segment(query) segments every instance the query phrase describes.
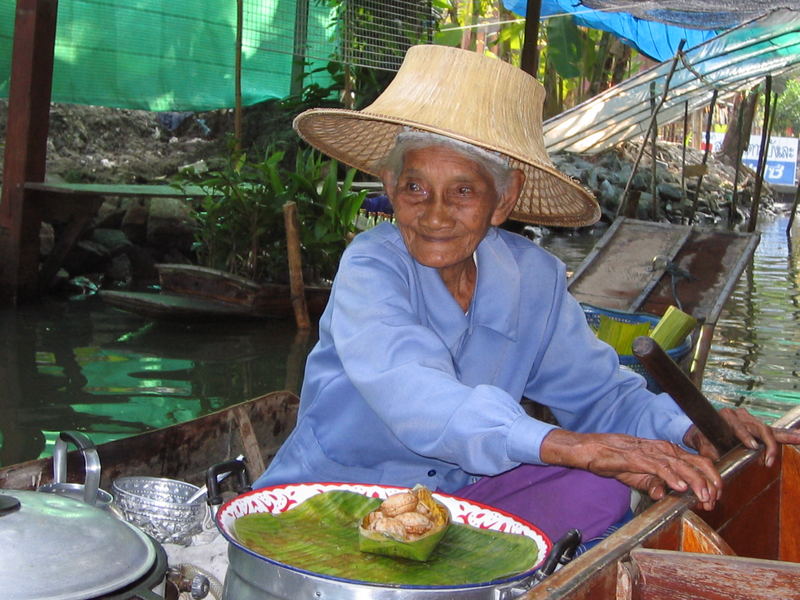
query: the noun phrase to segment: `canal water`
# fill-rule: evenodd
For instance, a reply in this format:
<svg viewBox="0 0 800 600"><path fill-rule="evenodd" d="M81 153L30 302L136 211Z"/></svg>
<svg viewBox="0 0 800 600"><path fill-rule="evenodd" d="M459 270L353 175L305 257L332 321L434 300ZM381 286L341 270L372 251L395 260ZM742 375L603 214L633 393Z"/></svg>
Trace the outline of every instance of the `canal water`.
<svg viewBox="0 0 800 600"><path fill-rule="evenodd" d="M68 428L86 431L98 443L187 420L276 389L299 389L305 355L316 340L314 333L298 337L292 320L280 321L167 325L107 307L98 297L90 296L59 300L51 299L34 306L0 310L0 466L49 454L57 432ZM797 372L800 367L800 315L798 261L785 234L787 218L777 217L761 223L762 241L720 317L707 366L703 390L717 406L745 406L769 422L800 401ZM580 235L547 235L539 242L574 269L603 232Z"/></svg>

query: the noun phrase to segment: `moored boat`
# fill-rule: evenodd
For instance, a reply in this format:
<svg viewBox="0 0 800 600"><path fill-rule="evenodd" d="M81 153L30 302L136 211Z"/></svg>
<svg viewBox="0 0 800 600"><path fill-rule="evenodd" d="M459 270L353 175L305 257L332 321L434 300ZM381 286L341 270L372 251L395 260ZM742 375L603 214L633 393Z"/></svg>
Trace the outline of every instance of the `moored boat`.
<svg viewBox="0 0 800 600"><path fill-rule="evenodd" d="M190 320L286 318L293 314L290 288L289 284L260 283L223 271L194 265L163 263L156 265L159 275L160 293L124 291L100 291L101 298L110 305L154 319L165 320ZM316 316L322 314L330 293L330 287L322 285L303 286L309 313Z"/></svg>

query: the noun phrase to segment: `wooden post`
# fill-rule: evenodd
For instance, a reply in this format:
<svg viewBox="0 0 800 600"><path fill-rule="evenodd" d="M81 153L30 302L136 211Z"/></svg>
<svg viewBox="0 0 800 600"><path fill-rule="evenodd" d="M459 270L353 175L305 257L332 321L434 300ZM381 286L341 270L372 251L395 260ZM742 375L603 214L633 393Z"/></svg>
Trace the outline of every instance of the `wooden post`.
<svg viewBox="0 0 800 600"><path fill-rule="evenodd" d="M17 304L20 299L31 298L38 294L39 233L41 220L37 207L26 199L24 184L28 182L43 182L45 176L47 139L52 81L57 11L58 0L17 0L4 157L2 197L0 205L0 306Z"/></svg>
<svg viewBox="0 0 800 600"><path fill-rule="evenodd" d="M538 50L539 25L541 9L541 0L527 0L527 5L524 32L524 39L521 54L521 69L535 78L537 76L539 55Z"/></svg>
<svg viewBox="0 0 800 600"><path fill-rule="evenodd" d="M290 280L291 300L298 329L310 329L310 321L304 291L299 225L297 214L297 207L295 202L290 201L284 204L283 209L287 240L287 246Z"/></svg>
<svg viewBox="0 0 800 600"><path fill-rule="evenodd" d="M798 206L800 202L800 184L796 188L795 195L789 219L786 230L786 235L791 239L791 232L795 218Z"/></svg>

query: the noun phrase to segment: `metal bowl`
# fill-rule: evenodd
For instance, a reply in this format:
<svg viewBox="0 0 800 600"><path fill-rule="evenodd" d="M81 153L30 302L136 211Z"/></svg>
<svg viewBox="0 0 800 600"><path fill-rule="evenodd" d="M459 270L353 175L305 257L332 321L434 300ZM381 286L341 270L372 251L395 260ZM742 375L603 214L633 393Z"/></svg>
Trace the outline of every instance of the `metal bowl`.
<svg viewBox="0 0 800 600"><path fill-rule="evenodd" d="M160 542L187 545L191 543L192 536L202 531L202 524L207 510L203 497L187 504L187 500L200 488L187 483L165 478L134 476L118 478L112 483L112 491L115 504L123 514L127 521L137 526Z"/></svg>

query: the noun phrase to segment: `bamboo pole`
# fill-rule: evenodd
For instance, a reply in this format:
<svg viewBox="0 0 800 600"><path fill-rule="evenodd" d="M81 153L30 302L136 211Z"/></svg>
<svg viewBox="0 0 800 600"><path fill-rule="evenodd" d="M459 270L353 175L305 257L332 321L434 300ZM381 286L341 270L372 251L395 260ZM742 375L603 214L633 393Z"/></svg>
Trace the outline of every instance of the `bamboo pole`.
<svg viewBox="0 0 800 600"><path fill-rule="evenodd" d="M633 180L644 152L651 130L654 125L656 117L660 109L666 100L672 78L686 40L681 40L674 57L664 85L664 89L660 99L654 110L646 133L633 166L629 177L621 197L617 212L617 216L626 214L628 194Z"/></svg>
<svg viewBox="0 0 800 600"><path fill-rule="evenodd" d="M297 204L290 200L283 205L283 209L287 241L287 247L290 281L290 295L297 326L301 330L310 328L310 320L304 291L299 224L297 213Z"/></svg>
<svg viewBox="0 0 800 600"><path fill-rule="evenodd" d="M712 98L710 105L709 114L707 119L704 139L705 139L705 147L702 162L703 166L707 165L708 157L711 149L710 134L713 123L713 115L718 95L718 89L713 89ZM689 220L689 225L693 223L694 218L699 202L699 198L704 175L702 171L698 177Z"/></svg>
<svg viewBox="0 0 800 600"><path fill-rule="evenodd" d="M765 95L764 116L757 168L756 179L749 222L747 231L752 232L756 231L760 202L760 197L763 185L764 174L766 166L769 145L770 131L770 127L772 88L772 76L767 74L766 79L764 97Z"/></svg>
<svg viewBox="0 0 800 600"><path fill-rule="evenodd" d="M659 206L658 201L657 178L657 148L658 126L656 110L656 101L655 82L651 82L649 91L650 95L651 116L652 124L650 128L651 138L651 217L652 221L658 221Z"/></svg>
<svg viewBox="0 0 800 600"><path fill-rule="evenodd" d="M235 97L234 120L234 130L235 146L237 151L241 150L242 130L242 95L241 86L242 64L243 3L243 0L237 0L237 12L235 50Z"/></svg>
<svg viewBox="0 0 800 600"><path fill-rule="evenodd" d="M686 170L686 151L687 141L688 119L688 100L684 104L684 111L682 133L683 138L682 143L681 170L681 202L682 206L681 217L681 222L683 222L683 211L685 208L687 203L686 184L685 178Z"/></svg>

